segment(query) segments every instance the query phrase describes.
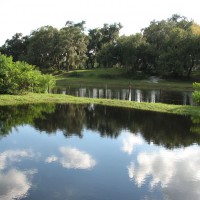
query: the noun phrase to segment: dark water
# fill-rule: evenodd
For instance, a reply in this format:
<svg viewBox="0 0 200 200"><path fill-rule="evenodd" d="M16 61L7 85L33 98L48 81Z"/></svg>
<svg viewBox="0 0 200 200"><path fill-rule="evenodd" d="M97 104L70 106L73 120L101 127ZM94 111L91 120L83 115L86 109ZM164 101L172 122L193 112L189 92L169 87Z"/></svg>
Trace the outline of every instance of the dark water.
<svg viewBox="0 0 200 200"><path fill-rule="evenodd" d="M125 89L119 88L108 88L104 87L100 88L88 87L70 87L70 86L66 88L57 88L53 89L52 93L67 94L80 97L100 98L113 99L117 99L133 101L142 102L154 102L152 103L158 102L171 104L184 105L193 105L192 92L188 91L182 92L184 91L173 91L157 89L153 90L143 90L139 89L123 88Z"/></svg>
<svg viewBox="0 0 200 200"><path fill-rule="evenodd" d="M47 200L51 199L56 200L149 200L200 200L200 134L199 117L190 118L185 116L172 115L118 108L89 105L64 105L33 105L17 107L0 107L0 200L16 199Z"/></svg>

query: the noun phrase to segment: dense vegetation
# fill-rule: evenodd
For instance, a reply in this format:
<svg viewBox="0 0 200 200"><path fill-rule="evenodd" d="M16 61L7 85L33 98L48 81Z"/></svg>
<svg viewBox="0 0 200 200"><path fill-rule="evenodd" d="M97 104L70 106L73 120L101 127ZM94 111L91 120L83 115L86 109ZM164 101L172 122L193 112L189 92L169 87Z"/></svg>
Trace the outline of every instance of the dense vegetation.
<svg viewBox="0 0 200 200"><path fill-rule="evenodd" d="M194 101L200 104L200 83L194 83L193 85L195 92L194 90L193 95Z"/></svg>
<svg viewBox="0 0 200 200"><path fill-rule="evenodd" d="M100 67L118 67L127 69L129 76L139 72L145 74L153 74L168 77L182 78L184 77L189 78L192 71L199 69L200 65L200 26L193 21L189 20L185 17L174 15L171 18L159 21L152 21L149 26L145 28L139 33L128 36L118 36L122 25L115 23L110 25L106 24L100 28L90 29L87 34L84 26L85 22L75 23L68 21L64 27L59 30L51 26L45 26L33 31L29 36L24 36L17 32L12 38L7 40L0 50L2 53L13 57L14 61L25 61L33 65L39 66L40 70L45 72L54 71L78 69L86 69Z"/></svg>
<svg viewBox="0 0 200 200"><path fill-rule="evenodd" d="M42 75L40 71L35 69L35 67L24 62L16 61L18 62L13 62L12 57L8 57L4 55L0 54L0 94L20 94L30 92L42 92L42 93L48 90L48 87L52 86L55 82L53 76L49 75Z"/></svg>

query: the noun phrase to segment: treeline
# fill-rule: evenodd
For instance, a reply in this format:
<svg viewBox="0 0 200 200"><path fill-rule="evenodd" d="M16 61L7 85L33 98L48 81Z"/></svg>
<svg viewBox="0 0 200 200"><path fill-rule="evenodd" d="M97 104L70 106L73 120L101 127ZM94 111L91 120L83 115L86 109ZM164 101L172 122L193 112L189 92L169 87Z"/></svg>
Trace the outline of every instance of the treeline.
<svg viewBox="0 0 200 200"><path fill-rule="evenodd" d="M86 69L100 67L120 67L124 68L129 72L134 73L138 71L149 74L154 74L166 77L190 77L192 71L197 70L200 66L200 26L185 17L174 14L171 18L159 21L152 21L149 26L145 28L139 33L128 36L120 36L119 33L122 27L121 23L105 24L100 28L90 29L86 35L85 26L85 22L75 23L68 21L63 28L59 30L51 26L45 26L33 31L29 36L24 36L17 32L12 38L7 40L0 50L4 54L13 56L14 61L21 60L37 66L43 71L53 71L64 70L68 71L74 69Z"/></svg>

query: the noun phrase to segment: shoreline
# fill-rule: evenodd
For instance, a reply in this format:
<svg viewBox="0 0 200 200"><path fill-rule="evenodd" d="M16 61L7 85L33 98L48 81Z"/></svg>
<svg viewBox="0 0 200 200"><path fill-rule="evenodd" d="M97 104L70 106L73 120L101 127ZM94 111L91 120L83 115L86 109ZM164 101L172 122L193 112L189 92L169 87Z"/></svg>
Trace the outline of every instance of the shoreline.
<svg viewBox="0 0 200 200"><path fill-rule="evenodd" d="M68 95L60 94L44 94L28 93L30 94L22 95L0 95L0 106L10 106L28 104L52 103L59 104L64 104L62 103L70 104L68 103L75 104L95 104L109 106L118 107L122 107L134 109L150 111L164 113L168 113L181 115L196 116L200 116L200 106L178 105L167 104L161 103L154 103L138 102L123 100L103 99L80 97L76 97Z"/></svg>

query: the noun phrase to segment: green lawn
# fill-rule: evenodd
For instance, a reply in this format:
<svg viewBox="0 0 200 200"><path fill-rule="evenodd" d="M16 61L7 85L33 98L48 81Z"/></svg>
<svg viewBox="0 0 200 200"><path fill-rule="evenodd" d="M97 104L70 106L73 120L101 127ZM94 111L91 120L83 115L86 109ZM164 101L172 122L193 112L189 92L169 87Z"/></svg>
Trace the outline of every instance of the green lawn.
<svg viewBox="0 0 200 200"><path fill-rule="evenodd" d="M74 86L78 86L82 85L102 87L102 86L117 87L127 87L131 86L132 88L145 89L159 89L178 90L191 91L192 89L192 81L174 81L158 80L158 82L154 81L148 77L138 73L137 75L133 76L127 76L127 72L123 69L113 68L104 69L100 68L100 69L83 70L79 70L73 71L59 75L56 76L57 84L58 87Z"/></svg>
<svg viewBox="0 0 200 200"><path fill-rule="evenodd" d="M24 104L41 103L63 103L84 104L90 104L88 103L95 104L111 106L120 107L124 107L136 109L153 111L157 112L168 113L184 115L196 116L200 116L200 106L192 106L174 105L158 103L148 103L142 102L142 103L119 100L103 99L85 98L75 97L67 95L59 94L39 94L29 93L31 94L23 95L0 95L0 106L11 105L20 105Z"/></svg>

